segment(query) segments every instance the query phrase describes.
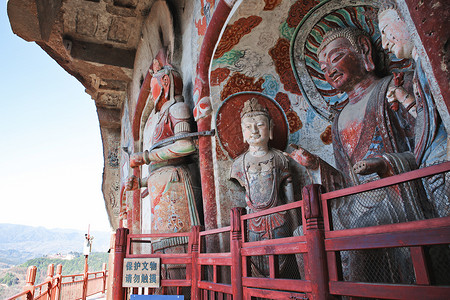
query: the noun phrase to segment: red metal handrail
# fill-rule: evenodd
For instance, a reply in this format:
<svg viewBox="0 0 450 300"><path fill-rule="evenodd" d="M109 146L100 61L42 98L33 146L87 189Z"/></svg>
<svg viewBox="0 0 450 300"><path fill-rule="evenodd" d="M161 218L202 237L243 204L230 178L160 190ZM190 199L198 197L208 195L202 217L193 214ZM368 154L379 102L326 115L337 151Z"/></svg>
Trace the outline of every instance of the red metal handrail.
<svg viewBox="0 0 450 300"><path fill-rule="evenodd" d="M218 253L206 253L202 252L198 254L197 262L197 266L193 266L198 269L198 274L202 274L202 267L208 266L212 267L212 273L206 278L199 277L196 285L202 298L206 299L210 298L211 299L224 299L225 294L230 297L233 293L233 288L232 284L220 282L219 278L221 277L221 267L232 267L232 253L231 255L232 248L230 252ZM199 232L199 246L202 250L202 237L206 239L208 236L213 237L218 234L231 234L231 226ZM220 247L216 247L217 250Z"/></svg>
<svg viewBox="0 0 450 300"><path fill-rule="evenodd" d="M327 299L333 295L343 295L361 297L415 299L420 298L438 298L450 294L450 287L431 285L424 271L426 267L422 249L423 245L450 244L450 217L422 220L402 223L333 231L327 226L328 218L328 203L334 199L429 176L450 171L450 162L383 179L363 185L322 194L319 185L310 186L303 191L302 200L255 213L242 216L234 211L231 218L231 225L223 228L199 232L198 228L190 233L172 235L166 233L164 237L177 236L189 236L190 242L189 253L171 255L171 258L160 254L131 254L129 250L132 244L140 238L163 237L154 234L132 235L124 239L126 257L162 257L167 264L170 258L186 264L186 280L191 283L191 299L223 298L244 299L255 297L274 299L284 298L299 299ZM337 251L384 248L409 246L416 277L416 285L349 282L339 280L337 255ZM247 221L253 218L300 208L302 212L303 235L262 241L245 242L245 226ZM305 279L287 279L277 278L276 271L271 270L270 278L249 277L247 266L247 258L257 255L268 255L273 270L275 256L283 254L300 254L304 256L305 272ZM230 232L230 251L223 253L198 253L201 238ZM231 284L219 283L217 279L219 266L231 266ZM213 274L211 278L201 278L201 266L212 266ZM185 282L173 280L161 281L162 286L184 286ZM125 299L114 295L114 299Z"/></svg>
<svg viewBox="0 0 450 300"><path fill-rule="evenodd" d="M359 193L365 192L384 187L386 187L414 180L450 171L450 161L439 164L415 170L397 175L380 179L375 181L351 187L330 192L321 195L321 200L329 200L337 198L351 195Z"/></svg>
<svg viewBox="0 0 450 300"><path fill-rule="evenodd" d="M328 258L329 280L329 292L333 295L356 297L363 297L393 299L441 299L446 295L450 294L450 287L431 285L427 261L424 252L424 246L450 244L450 216L446 217L367 227L337 230L333 230L331 224L331 218L328 214L329 210L329 203L335 199L395 185L450 171L450 161L441 164L382 179L365 184L324 194L319 196L323 209L325 222L324 235L325 252ZM399 248L397 247L405 247L409 249L415 277L415 284L376 283L344 281L340 278L336 260L338 251L347 251L373 249Z"/></svg>
<svg viewBox="0 0 450 300"><path fill-rule="evenodd" d="M83 289L84 274L65 275L61 275L62 271L62 265L58 265L56 275L54 275L54 265L50 264L48 267L47 277L43 283L35 284L37 266L30 266L27 270L27 282L23 292L17 294L7 299L10 300L20 299L24 297L28 300L40 299L55 300L61 299L68 300L82 299ZM85 287L87 291L83 294L88 296L99 293L105 293L106 283L108 275L106 268L106 264L103 264L103 270L101 271L87 273L87 280L88 284ZM101 284L97 284L96 288L92 289L92 283L101 280ZM80 280L75 280L76 277L80 277ZM69 277L71 281L66 281Z"/></svg>

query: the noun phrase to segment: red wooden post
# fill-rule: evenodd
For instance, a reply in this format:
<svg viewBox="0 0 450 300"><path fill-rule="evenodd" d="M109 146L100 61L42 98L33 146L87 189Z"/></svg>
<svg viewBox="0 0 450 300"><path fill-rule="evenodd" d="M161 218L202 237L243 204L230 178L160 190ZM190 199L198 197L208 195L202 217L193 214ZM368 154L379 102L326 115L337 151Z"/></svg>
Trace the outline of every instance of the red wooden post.
<svg viewBox="0 0 450 300"><path fill-rule="evenodd" d="M52 294L53 294L52 290L53 284L54 266L54 264L50 264L48 265L46 281L47 281L47 299L50 300L52 299Z"/></svg>
<svg viewBox="0 0 450 300"><path fill-rule="evenodd" d="M308 266L306 271L309 275L312 290L310 298L314 300L330 299L329 288L328 281L329 281L327 265L327 258L325 250L323 220L320 195L322 186L316 184L304 186L302 191L303 205L303 212L305 217L306 223L305 238L306 236L307 248Z"/></svg>
<svg viewBox="0 0 450 300"><path fill-rule="evenodd" d="M429 271L427 267L423 246L417 246L415 247L410 247L410 252L416 277L416 284L419 285L430 285L430 280Z"/></svg>
<svg viewBox="0 0 450 300"><path fill-rule="evenodd" d="M28 292L26 296L27 300L32 300L34 297L34 290L35 292L34 286L36 277L36 273L37 267L35 266L29 266L27 270L26 280L26 284L23 290Z"/></svg>
<svg viewBox="0 0 450 300"><path fill-rule="evenodd" d="M118 228L116 232L115 239L114 264L113 284L112 282L113 290L113 294L112 296L113 300L124 300L125 290L122 286L123 268L123 262L126 255L127 237L129 230L128 228Z"/></svg>
<svg viewBox="0 0 450 300"><path fill-rule="evenodd" d="M242 269L241 244L242 240L241 216L245 213L245 208L241 207L234 207L231 211L231 215L230 219L231 221L230 242L231 262L231 279L232 285L233 299L239 300L243 299L243 295L242 278L243 274Z"/></svg>
<svg viewBox="0 0 450 300"><path fill-rule="evenodd" d="M54 284L56 287L55 292L52 299L55 300L59 300L60 298L62 283L62 266L61 264L57 265L56 274L56 275L54 279L55 284Z"/></svg>
<svg viewBox="0 0 450 300"><path fill-rule="evenodd" d="M189 241L189 252L191 253L192 261L190 266L187 266L187 277L190 272L191 276L191 299L200 299L198 284L200 271L198 264L199 244L199 234L201 230L201 226L193 226L192 228L191 235Z"/></svg>
<svg viewBox="0 0 450 300"><path fill-rule="evenodd" d="M107 271L106 263L103 263L102 268L103 283L102 292L104 295L106 288L106 277L107 279L106 275Z"/></svg>
<svg viewBox="0 0 450 300"><path fill-rule="evenodd" d="M87 296L87 292L88 276L88 255L85 255L85 263L84 267L83 282L82 299L83 300L85 300Z"/></svg>
<svg viewBox="0 0 450 300"><path fill-rule="evenodd" d="M115 245L115 233L112 233L111 236L110 242L110 246L108 262L109 268L107 280L106 294L106 298L108 299L112 299L112 289L113 291L112 285L114 273L114 265Z"/></svg>
<svg viewBox="0 0 450 300"><path fill-rule="evenodd" d="M197 76L195 80L194 94L194 98L197 98L196 107L194 110L194 117L197 122L198 131L206 131L211 129L211 111L207 113L208 109L202 109L197 106L206 105L212 108L209 100L204 103L199 102L210 97L209 78L209 67L212 59L215 46L218 41L221 30L225 23L234 3L224 0L216 1L217 5L207 29L202 43L197 66ZM206 230L217 229L217 209L215 193L214 171L212 153L212 138L208 136L198 138L199 146L199 155L202 191L204 214L205 226ZM219 248L210 242L207 246L208 251L212 251ZM205 111L202 114L197 112Z"/></svg>

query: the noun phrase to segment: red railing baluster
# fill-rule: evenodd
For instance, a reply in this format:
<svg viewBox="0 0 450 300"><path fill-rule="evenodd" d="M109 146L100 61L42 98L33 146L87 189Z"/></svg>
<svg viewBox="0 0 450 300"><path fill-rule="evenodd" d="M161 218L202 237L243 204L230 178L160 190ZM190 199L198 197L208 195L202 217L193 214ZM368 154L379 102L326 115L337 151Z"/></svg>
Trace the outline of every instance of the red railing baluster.
<svg viewBox="0 0 450 300"><path fill-rule="evenodd" d="M26 286L24 287L24 291L28 291L27 292L26 296L27 300L31 300L35 297L34 296L35 287L34 287L36 276L37 267L35 266L31 266L27 268L26 282Z"/></svg>
<svg viewBox="0 0 450 300"><path fill-rule="evenodd" d="M58 265L57 266L55 279L55 284L56 288L54 293L53 296L53 300L58 300L60 299L62 283L62 265L60 264Z"/></svg>
<svg viewBox="0 0 450 300"><path fill-rule="evenodd" d="M416 278L416 284L421 285L430 285L430 281L429 272L426 263L424 250L422 246L417 246L415 247L410 247L410 251L411 257L413 264L414 269Z"/></svg>
<svg viewBox="0 0 450 300"><path fill-rule="evenodd" d="M106 277L107 272L107 268L106 263L103 263L102 268L102 278L103 282L102 293L105 294L106 288L106 283L107 275Z"/></svg>
<svg viewBox="0 0 450 300"><path fill-rule="evenodd" d="M199 239L200 241L199 234L201 229L201 225L192 227L191 235L189 239L189 251L192 256L192 263L186 266L186 273L187 279L190 273L191 281L191 299L198 299L199 295L198 281L200 280L199 276L200 272L198 264L199 244Z"/></svg>
<svg viewBox="0 0 450 300"><path fill-rule="evenodd" d="M305 217L306 223L305 237L307 242L308 270L309 276L311 283L311 299L316 300L324 300L330 298L328 283L327 257L325 252L324 235L323 219L320 196L322 186L315 184L304 187L302 191L303 205L303 212Z"/></svg>
<svg viewBox="0 0 450 300"><path fill-rule="evenodd" d="M128 228L118 228L116 232L115 241L114 269L113 279L112 289L113 287L113 300L124 300L125 290L122 286L123 266L123 262L126 255L127 236L129 231Z"/></svg>
<svg viewBox="0 0 450 300"><path fill-rule="evenodd" d="M242 233L241 222L241 216L245 213L245 209L241 207L236 207L231 210L230 248L231 256L231 279L232 285L233 299L237 300L241 300L243 296L242 285L242 278L243 274L242 269L241 242Z"/></svg>
<svg viewBox="0 0 450 300"><path fill-rule="evenodd" d="M52 299L52 294L53 282L54 268L54 264L49 264L47 271L47 275L46 279L47 283L47 299L50 300Z"/></svg>

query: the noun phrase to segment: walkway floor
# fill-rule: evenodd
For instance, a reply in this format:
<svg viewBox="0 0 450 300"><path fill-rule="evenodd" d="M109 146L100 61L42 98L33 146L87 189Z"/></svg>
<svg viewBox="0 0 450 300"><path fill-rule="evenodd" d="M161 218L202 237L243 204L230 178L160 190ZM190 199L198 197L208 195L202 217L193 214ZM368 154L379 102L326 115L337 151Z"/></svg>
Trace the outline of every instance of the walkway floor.
<svg viewBox="0 0 450 300"><path fill-rule="evenodd" d="M86 298L88 300L95 300L106 299L106 293L98 293L93 295L92 295Z"/></svg>

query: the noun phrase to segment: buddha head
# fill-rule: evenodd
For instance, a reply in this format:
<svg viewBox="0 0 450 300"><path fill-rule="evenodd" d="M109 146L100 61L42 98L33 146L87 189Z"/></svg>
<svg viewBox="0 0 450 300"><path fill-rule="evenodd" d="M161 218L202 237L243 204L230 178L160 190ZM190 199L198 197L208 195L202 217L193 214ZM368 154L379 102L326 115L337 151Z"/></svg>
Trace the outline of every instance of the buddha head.
<svg viewBox="0 0 450 300"><path fill-rule="evenodd" d="M354 89L357 83L362 81L368 76L374 73L375 67L374 60L372 56L372 44L369 36L363 31L355 28L347 27L333 29L326 33L321 44L318 49L319 64L327 82L336 89L343 92L348 92Z"/></svg>
<svg viewBox="0 0 450 300"><path fill-rule="evenodd" d="M382 47L395 55L398 59L408 59L413 58L413 53L415 46L410 34L407 26L403 19L399 15L395 3L385 3L380 9L378 13L378 24L381 35L382 43Z"/></svg>
<svg viewBox="0 0 450 300"><path fill-rule="evenodd" d="M273 123L269 114L267 108L260 104L256 98L252 98L244 103L244 106L241 112L241 127L244 141L251 146L258 146L267 147L269 142L273 137Z"/></svg>

